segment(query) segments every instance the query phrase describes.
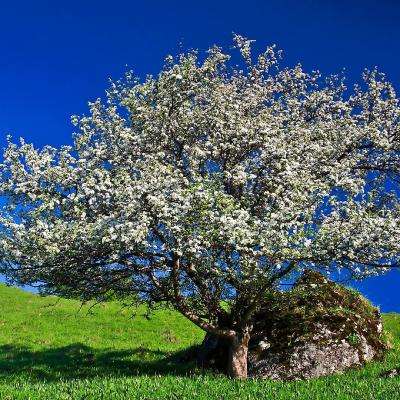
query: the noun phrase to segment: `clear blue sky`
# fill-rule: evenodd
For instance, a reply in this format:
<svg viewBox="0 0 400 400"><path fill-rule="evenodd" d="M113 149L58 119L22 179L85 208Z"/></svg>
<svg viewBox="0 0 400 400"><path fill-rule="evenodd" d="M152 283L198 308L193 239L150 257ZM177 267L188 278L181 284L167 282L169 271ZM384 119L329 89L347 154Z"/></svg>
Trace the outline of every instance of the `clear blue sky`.
<svg viewBox="0 0 400 400"><path fill-rule="evenodd" d="M2 1L0 8L0 145L4 146L4 138L9 132L15 137L23 136L38 146L46 144L58 145L70 143L72 128L69 121L70 115L87 112L87 102L103 95L109 77L119 78L128 66L141 76L147 73L157 73L166 54L178 51L180 47L206 49L214 43L229 47L232 31L257 40L258 46L274 43L284 50L286 62L291 65L299 61L309 70L317 68L326 73L338 72L345 67L350 81L357 80L363 68L377 66L386 73L400 92L400 2L395 0L332 0L318 1L314 0L180 1L102 1L65 1ZM394 271L386 276L367 280L361 286L362 291L385 311L395 310L400 312L400 272Z"/></svg>

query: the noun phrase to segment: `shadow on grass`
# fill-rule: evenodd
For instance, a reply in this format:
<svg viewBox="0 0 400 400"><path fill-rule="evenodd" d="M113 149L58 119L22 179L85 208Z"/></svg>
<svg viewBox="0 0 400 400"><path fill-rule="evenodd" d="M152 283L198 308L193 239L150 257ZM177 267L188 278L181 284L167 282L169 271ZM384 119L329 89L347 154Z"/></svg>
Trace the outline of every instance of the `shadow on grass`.
<svg viewBox="0 0 400 400"><path fill-rule="evenodd" d="M77 343L62 347L34 351L28 348L6 345L0 346L0 379L24 377L35 380L48 381L92 378L97 377L135 376L140 375L176 375L187 376L196 368L193 361L194 347L179 352L171 353L143 348L138 348L130 350L100 350L91 348L81 343Z"/></svg>

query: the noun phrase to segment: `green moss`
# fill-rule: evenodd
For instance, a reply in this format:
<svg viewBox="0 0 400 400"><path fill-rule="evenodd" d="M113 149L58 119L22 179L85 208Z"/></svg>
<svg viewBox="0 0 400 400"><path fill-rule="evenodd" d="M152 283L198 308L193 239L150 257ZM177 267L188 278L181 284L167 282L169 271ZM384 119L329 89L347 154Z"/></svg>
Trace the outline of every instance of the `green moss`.
<svg viewBox="0 0 400 400"><path fill-rule="evenodd" d="M358 334L354 332L350 334L349 334L346 339L347 339L347 342L353 346L356 347L360 344L360 338Z"/></svg>
<svg viewBox="0 0 400 400"><path fill-rule="evenodd" d="M313 271L306 271L291 290L282 292L278 291L269 294L265 306L256 317L255 331L268 337L271 344L271 349L278 350L301 342L314 341L320 332L322 325L334 333L334 338L339 342L344 339L354 346L359 346L361 335L365 337L368 343L372 344L380 356L388 348L387 339L379 330L380 318L379 310L358 292L335 283L327 279L320 273ZM325 339L321 338L319 343L323 344Z"/></svg>

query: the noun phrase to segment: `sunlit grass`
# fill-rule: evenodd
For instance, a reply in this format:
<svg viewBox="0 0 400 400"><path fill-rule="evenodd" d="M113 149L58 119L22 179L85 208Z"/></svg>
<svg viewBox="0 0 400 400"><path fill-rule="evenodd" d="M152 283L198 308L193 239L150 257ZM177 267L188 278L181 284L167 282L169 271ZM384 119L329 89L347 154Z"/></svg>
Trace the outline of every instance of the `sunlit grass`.
<svg viewBox="0 0 400 400"><path fill-rule="evenodd" d="M41 298L35 295L0 285L0 399L86 399L282 399L355 399L394 400L400 398L400 378L380 378L380 372L400 366L400 317L397 313L384 315L385 327L392 337L394 347L383 363L371 363L366 368L351 371L345 374L303 382L278 382L255 380L243 382L233 381L225 377L202 372L195 369L194 365L177 362L179 352L201 341L204 334L192 324L175 312L168 310L158 310L150 320L143 317L144 310L136 310L136 316L132 316L133 311L115 303L109 303L96 306L88 313L89 306L81 309L78 302L53 298Z"/></svg>

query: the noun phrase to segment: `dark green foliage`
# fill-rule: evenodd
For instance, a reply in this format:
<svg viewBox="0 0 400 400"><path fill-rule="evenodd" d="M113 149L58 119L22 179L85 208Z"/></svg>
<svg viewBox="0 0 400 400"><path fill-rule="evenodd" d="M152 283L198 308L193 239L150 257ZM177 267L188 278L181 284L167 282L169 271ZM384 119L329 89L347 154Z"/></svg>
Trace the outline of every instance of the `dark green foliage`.
<svg viewBox="0 0 400 400"><path fill-rule="evenodd" d="M282 292L271 292L268 296L268 300L265 307L257 314L253 340L256 341L259 336L266 336L271 344L269 351L277 350L281 347L291 347L293 338L297 340L296 345L300 342L306 342L320 332L322 325L327 327L336 334L337 341L344 339L348 340L350 344L357 346L360 342L359 338L362 334L381 356L388 347L387 338L379 331L380 317L379 310L375 307L357 291L350 289L326 279L323 275L313 271L306 271L291 290Z"/></svg>

